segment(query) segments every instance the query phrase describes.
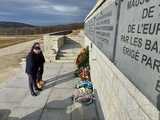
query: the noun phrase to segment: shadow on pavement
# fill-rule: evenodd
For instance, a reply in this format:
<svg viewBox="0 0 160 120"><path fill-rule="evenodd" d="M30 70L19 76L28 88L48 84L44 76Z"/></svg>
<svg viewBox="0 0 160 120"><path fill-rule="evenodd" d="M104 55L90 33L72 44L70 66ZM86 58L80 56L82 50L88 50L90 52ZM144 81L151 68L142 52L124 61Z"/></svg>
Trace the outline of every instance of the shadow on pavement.
<svg viewBox="0 0 160 120"><path fill-rule="evenodd" d="M95 103L92 104L87 106L83 106L82 104L78 103L73 103L72 98L72 93L70 89L68 92L66 88L65 91L62 87L62 91L60 89L56 89L61 92L60 93L56 92L57 96L53 93L52 92L53 96L48 98L46 104L42 107L31 107L33 106L27 107L22 107L18 105L11 110L11 109L1 109L0 107L0 120L100 120L98 115L96 109ZM46 89L70 80L73 80L74 76L74 72L70 72L47 80L46 83L45 89ZM65 93L63 93L64 90Z"/></svg>
<svg viewBox="0 0 160 120"><path fill-rule="evenodd" d="M67 100L71 98L67 98L67 99L60 101L54 101L49 103L45 105L46 108L45 109L43 108L38 109L34 111L34 108L32 111L34 112L28 113L27 111L21 112L16 111L16 110L18 107L16 108L15 106L14 111L12 111L8 109L0 109L0 120L62 120L66 118L67 116L71 116L70 115L69 111L67 111L67 107L65 105L64 108L53 107L53 108L51 107L58 103L59 104L64 103L62 102L66 103L66 101L69 101ZM65 119L67 120L71 119L69 118L70 119ZM41 113L43 112L44 114Z"/></svg>
<svg viewBox="0 0 160 120"><path fill-rule="evenodd" d="M11 112L11 110L5 109L0 110L0 120L99 120L96 114L88 111L88 112L82 110L82 107L83 107L87 110L86 108L89 106L83 106L82 105L78 103L79 104L73 104L71 97L69 97L63 100L56 100L51 102L47 104L46 104L44 108L41 108L36 110L32 109L34 110L30 113L26 112L17 112L15 107L15 111ZM63 106L56 106L60 104Z"/></svg>
<svg viewBox="0 0 160 120"><path fill-rule="evenodd" d="M46 89L50 88L54 86L62 83L65 82L72 80L74 77L75 79L74 72L70 72L59 76L53 77L55 78L51 78L47 80L46 79L46 84L43 89L45 90Z"/></svg>
<svg viewBox="0 0 160 120"><path fill-rule="evenodd" d="M11 110L7 109L0 109L0 120L7 120L11 112ZM14 118L10 117L10 119L16 119L18 118Z"/></svg>

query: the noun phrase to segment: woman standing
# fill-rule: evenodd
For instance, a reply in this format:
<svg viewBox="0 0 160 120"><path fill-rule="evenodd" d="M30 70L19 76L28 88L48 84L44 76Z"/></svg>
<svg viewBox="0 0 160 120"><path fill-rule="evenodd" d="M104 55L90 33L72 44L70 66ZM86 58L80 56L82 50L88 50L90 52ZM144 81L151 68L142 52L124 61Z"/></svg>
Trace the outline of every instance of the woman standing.
<svg viewBox="0 0 160 120"><path fill-rule="evenodd" d="M30 52L29 53L26 58L26 72L28 76L29 82L29 86L31 93L32 96L37 96L37 94L35 90L39 90L38 91L42 90L38 85L37 87L37 83L41 82L40 81L42 82L43 69L45 61L45 59L42 52L40 47L40 43L36 42L32 47Z"/></svg>

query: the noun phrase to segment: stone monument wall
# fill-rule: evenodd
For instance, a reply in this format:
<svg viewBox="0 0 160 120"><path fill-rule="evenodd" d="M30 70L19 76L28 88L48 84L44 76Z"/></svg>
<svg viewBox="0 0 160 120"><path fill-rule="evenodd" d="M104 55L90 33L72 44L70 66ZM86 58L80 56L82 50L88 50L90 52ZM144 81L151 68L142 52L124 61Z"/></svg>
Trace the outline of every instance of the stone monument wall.
<svg viewBox="0 0 160 120"><path fill-rule="evenodd" d="M105 0L98 3L87 17L85 21L85 42L90 48L90 56L91 76L97 90L100 101L101 106L106 120L159 120L160 118L159 110L160 108L160 80L159 76L160 70L160 39L160 1L156 0Z"/></svg>

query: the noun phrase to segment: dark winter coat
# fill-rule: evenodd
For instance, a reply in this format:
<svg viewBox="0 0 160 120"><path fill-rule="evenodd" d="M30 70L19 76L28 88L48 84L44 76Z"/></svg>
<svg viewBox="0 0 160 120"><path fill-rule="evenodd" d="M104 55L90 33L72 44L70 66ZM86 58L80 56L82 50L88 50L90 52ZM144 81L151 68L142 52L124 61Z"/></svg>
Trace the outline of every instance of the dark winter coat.
<svg viewBox="0 0 160 120"><path fill-rule="evenodd" d="M43 66L45 62L45 59L42 52L39 54L35 54L30 52L27 56L26 59L26 71L25 71L27 74L36 75L38 71L39 72L42 74L43 74Z"/></svg>

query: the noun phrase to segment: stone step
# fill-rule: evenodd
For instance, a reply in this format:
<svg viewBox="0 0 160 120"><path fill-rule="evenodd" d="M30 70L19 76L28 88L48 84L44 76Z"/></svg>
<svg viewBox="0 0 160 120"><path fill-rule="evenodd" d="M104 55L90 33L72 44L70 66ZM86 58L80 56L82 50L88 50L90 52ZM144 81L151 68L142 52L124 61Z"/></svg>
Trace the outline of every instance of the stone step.
<svg viewBox="0 0 160 120"><path fill-rule="evenodd" d="M69 51L73 52L71 51L79 52L80 51L80 47L76 47L73 45L71 46L65 46L59 50L61 51L64 52L62 51L67 52L71 52Z"/></svg>
<svg viewBox="0 0 160 120"><path fill-rule="evenodd" d="M66 45L67 44L72 44L79 43L79 41L83 40L80 38L72 40L66 40L64 41Z"/></svg>
<svg viewBox="0 0 160 120"><path fill-rule="evenodd" d="M56 60L55 63L75 63L75 60Z"/></svg>
<svg viewBox="0 0 160 120"><path fill-rule="evenodd" d="M75 57L59 57L58 60L75 60L77 58Z"/></svg>
<svg viewBox="0 0 160 120"><path fill-rule="evenodd" d="M79 51L74 50L76 51L71 51L67 50L69 51L63 50L65 51L61 50L60 50L59 54L62 55L66 56L64 55L73 56L71 55L77 56L79 53Z"/></svg>
<svg viewBox="0 0 160 120"><path fill-rule="evenodd" d="M67 45L71 44L76 45L77 44L78 45L79 44L81 40L75 40L77 41L72 42L74 41L65 41L65 45Z"/></svg>
<svg viewBox="0 0 160 120"><path fill-rule="evenodd" d="M72 53L58 53L58 57L75 57L79 54Z"/></svg>

